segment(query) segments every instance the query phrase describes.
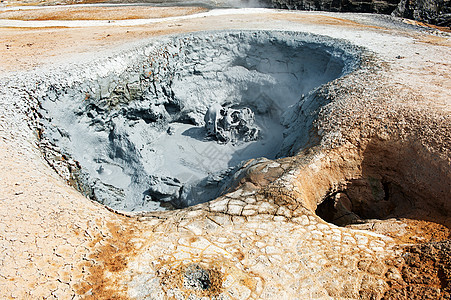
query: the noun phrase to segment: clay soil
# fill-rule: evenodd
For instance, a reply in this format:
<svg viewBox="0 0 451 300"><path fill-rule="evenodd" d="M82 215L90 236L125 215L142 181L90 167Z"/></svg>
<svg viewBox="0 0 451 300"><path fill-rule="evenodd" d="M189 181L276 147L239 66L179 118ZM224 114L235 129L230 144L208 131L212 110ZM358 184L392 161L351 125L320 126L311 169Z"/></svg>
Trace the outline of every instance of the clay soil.
<svg viewBox="0 0 451 300"><path fill-rule="evenodd" d="M255 14L199 19L195 22L183 20L177 21L163 21L155 24L131 26L114 26L67 28L61 27L25 28L0 28L0 72L29 70L53 62L67 61L75 53L80 55L138 40L160 35L204 30L208 29L241 28L249 20L261 19L262 24L268 20ZM390 224L375 232L386 234L392 237L400 244L410 244L402 247L405 263L402 270L402 280L390 282L391 288L385 295L385 299L449 299L450 287L450 228L429 220L402 219L397 221L404 222L407 233L401 236L397 235L396 226L394 231L389 231ZM48 8L29 11L9 11L0 13L1 19L29 20L109 20L146 19L188 15L205 11L202 7L167 8L154 8L146 6L129 8L72 8L62 9ZM129 246L130 237L126 235L116 226L108 226L114 245L123 250L117 251L108 245L104 246L91 258L100 261L104 261L104 265L98 265L91 268L90 284L78 287L81 294L91 289L96 290L105 298L113 297L114 292L107 287L112 284L103 280L108 277L106 273L124 269L127 264L127 255L132 255L133 251ZM366 25L335 17L323 16L319 17L306 15L300 16L275 14L271 17L274 22L284 19L306 24L321 24L333 26L358 27L375 31L381 28ZM429 40L418 40L419 43L441 43L443 47L449 47L449 39L429 36ZM419 91L422 86L432 94L436 92L425 82L418 81ZM433 78L442 77L431 74L435 69L424 70L423 78L428 74ZM444 82L439 92L447 93L449 83ZM434 67L443 73L447 73L448 65ZM445 111L449 108L447 102L442 104ZM2 153L10 153L6 150L2 149ZM416 78L409 76L409 81ZM9 160L11 165L16 160Z"/></svg>

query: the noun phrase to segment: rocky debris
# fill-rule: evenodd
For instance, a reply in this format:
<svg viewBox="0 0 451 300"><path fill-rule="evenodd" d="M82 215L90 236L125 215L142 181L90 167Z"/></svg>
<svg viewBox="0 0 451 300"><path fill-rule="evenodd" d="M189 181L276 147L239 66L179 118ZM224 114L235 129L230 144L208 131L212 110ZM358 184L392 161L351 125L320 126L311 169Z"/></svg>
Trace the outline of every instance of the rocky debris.
<svg viewBox="0 0 451 300"><path fill-rule="evenodd" d="M396 8L392 14L394 16L407 18L440 26L451 27L451 0L401 0Z"/></svg>
<svg viewBox="0 0 451 300"><path fill-rule="evenodd" d="M391 14L394 16L407 18L440 26L451 27L451 0L382 0L378 1L374 0L324 0L320 1L310 0L269 0L270 5L277 8L296 10L321 11L342 12L372 13L385 14Z"/></svg>
<svg viewBox="0 0 451 300"><path fill-rule="evenodd" d="M208 136L211 137L221 143L225 144L229 142L234 143L241 141L248 142L257 140L259 136L259 128L254 124L255 122L254 114L251 109L247 107L240 109L236 109L224 107L217 103L209 108L204 118Z"/></svg>
<svg viewBox="0 0 451 300"><path fill-rule="evenodd" d="M315 1L313 0L271 0L273 7L279 8L297 10L321 11L342 12L350 12L371 13L390 14L397 6L399 0L384 0L380 1L368 0L338 0L340 1L330 0Z"/></svg>

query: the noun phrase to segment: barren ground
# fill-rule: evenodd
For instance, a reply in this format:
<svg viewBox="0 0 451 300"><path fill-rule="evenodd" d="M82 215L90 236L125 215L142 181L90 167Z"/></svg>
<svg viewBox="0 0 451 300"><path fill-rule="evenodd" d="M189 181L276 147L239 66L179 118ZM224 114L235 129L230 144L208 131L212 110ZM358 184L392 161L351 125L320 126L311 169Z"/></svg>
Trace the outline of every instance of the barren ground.
<svg viewBox="0 0 451 300"><path fill-rule="evenodd" d="M204 12L203 8L165 8L133 7L133 9L87 8L58 8L57 15L52 9L0 12L0 19L41 20L121 20L162 18L158 22L139 25L107 23L100 26L56 27L0 27L0 70L2 78L73 61L84 61L98 53L111 51L145 39L161 35L220 29L266 29L306 31L344 39L368 48L377 56L376 63L380 70L370 74L362 71L345 78L337 89L329 87L328 93L337 99L319 117L318 127L326 132L339 133L345 143L323 138L321 148L306 151L294 157L261 164L248 171L236 192L206 204L176 212L129 217L114 213L82 196L54 173L42 157L37 145L35 132L27 127L26 113L12 103L11 98L0 98L0 139L0 298L84 298L99 299L124 298L210 296L224 295L232 299L287 298L382 299L448 299L451 287L449 252L451 197L451 121L451 38L446 33L394 26L391 22L376 22L369 17L339 14L241 10L189 19L163 19ZM351 197L355 189L369 193L366 181L375 178L391 178L388 198L413 203L394 218L369 220L363 224L340 227L325 222L315 215L316 206L331 192L341 191ZM211 274L211 288L204 290L191 290L183 284L183 276L194 264Z"/></svg>

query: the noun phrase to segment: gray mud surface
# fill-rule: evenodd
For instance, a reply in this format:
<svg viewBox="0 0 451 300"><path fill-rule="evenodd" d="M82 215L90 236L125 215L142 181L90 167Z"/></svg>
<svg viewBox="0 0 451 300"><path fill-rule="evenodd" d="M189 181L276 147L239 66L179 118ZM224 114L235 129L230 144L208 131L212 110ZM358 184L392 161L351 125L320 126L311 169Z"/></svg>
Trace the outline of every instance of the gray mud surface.
<svg viewBox="0 0 451 300"><path fill-rule="evenodd" d="M208 32L168 37L158 41L152 40L147 45L121 53L78 71L76 80L70 70L59 79L47 81L42 93L33 95L40 102L41 125L41 139L46 159L53 165L66 165L73 185L90 197L116 210L133 211L156 211L189 206L211 200L226 192L235 173L243 162L260 157L270 159L295 154L310 139L312 122L307 115L314 115L327 101L317 101L314 96L316 88L348 73L357 67L360 50L344 42L313 35L289 32ZM216 116L214 128L221 131L212 134L208 116L214 111L223 116Z"/></svg>

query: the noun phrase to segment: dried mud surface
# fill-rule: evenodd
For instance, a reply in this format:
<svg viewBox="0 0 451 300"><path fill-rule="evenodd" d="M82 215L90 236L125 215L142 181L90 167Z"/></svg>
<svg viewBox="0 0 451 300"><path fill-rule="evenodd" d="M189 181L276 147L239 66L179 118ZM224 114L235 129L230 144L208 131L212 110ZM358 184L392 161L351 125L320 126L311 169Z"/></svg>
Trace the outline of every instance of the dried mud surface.
<svg viewBox="0 0 451 300"><path fill-rule="evenodd" d="M250 164L236 183L236 191L213 201L179 211L126 216L116 213L88 200L72 188L48 166L37 146L36 132L30 126L34 108L20 105L29 99L25 90L4 90L1 97L0 136L0 298L147 299L221 297L228 299L272 299L276 297L310 299L448 299L450 294L450 252L451 134L450 37L444 34L394 26L350 15L272 12L221 15L189 20L172 20L148 25L65 28L0 28L0 64L3 78L75 60L85 60L95 53L160 35L215 29L276 29L299 30L341 38L368 48L375 54L360 70L321 88L315 101L325 101L326 105L316 112L315 128L310 137L315 146L287 158ZM390 199L393 209L375 219L363 218L363 222L339 226L323 221L314 212L331 193L345 193L351 198L360 191L365 203L382 205ZM209 276L207 280L185 283L193 269Z"/></svg>
<svg viewBox="0 0 451 300"><path fill-rule="evenodd" d="M21 20L25 21L36 20L115 20L146 19L163 18L187 15L205 11L208 9L197 7L160 7L133 6L129 7L74 7L68 8L62 7L42 8L31 10L21 10L0 12L0 19Z"/></svg>

